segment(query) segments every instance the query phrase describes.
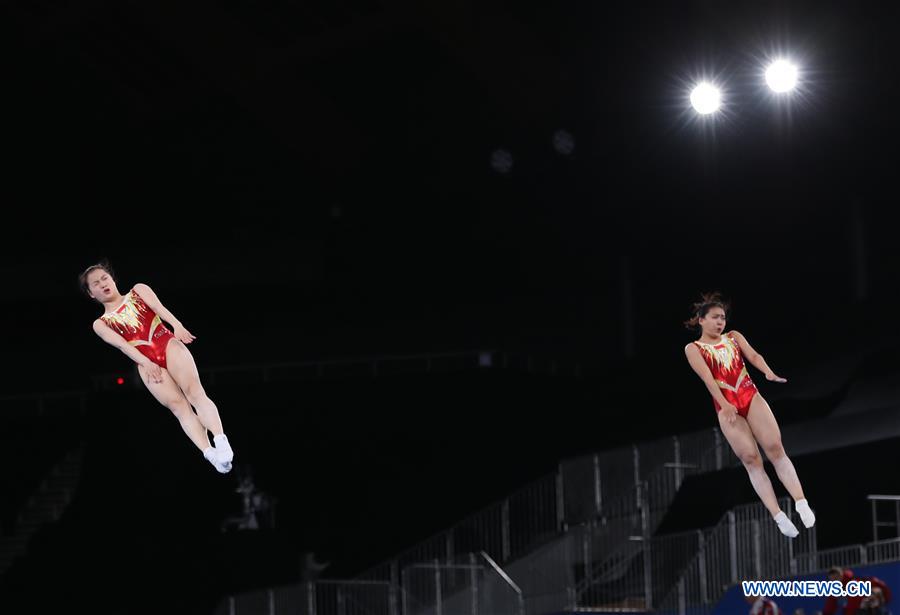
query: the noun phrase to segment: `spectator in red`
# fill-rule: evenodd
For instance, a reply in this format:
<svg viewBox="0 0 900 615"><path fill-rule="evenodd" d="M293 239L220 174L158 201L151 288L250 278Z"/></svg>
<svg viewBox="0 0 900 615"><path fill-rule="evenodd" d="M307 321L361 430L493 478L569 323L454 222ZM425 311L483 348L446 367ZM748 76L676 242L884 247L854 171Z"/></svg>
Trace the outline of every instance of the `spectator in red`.
<svg viewBox="0 0 900 615"><path fill-rule="evenodd" d="M782 615L782 612L774 601L761 596L746 596L745 599L747 603L752 605L749 615Z"/></svg>
<svg viewBox="0 0 900 615"><path fill-rule="evenodd" d="M887 613L886 606L891 600L891 592L888 586L880 579L876 577L856 577L852 570L833 566L828 573L828 580L833 581L840 581L845 588L849 581L867 581L871 582L872 591L871 596L852 596L846 598L846 603L841 611L838 597L828 597L821 615L883 615Z"/></svg>

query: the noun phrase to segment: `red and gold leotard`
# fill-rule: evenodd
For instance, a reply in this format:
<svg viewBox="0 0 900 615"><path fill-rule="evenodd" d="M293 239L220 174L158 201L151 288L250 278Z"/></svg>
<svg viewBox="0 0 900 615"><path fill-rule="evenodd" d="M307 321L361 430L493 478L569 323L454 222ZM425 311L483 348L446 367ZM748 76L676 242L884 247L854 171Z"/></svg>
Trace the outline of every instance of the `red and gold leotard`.
<svg viewBox="0 0 900 615"><path fill-rule="evenodd" d="M133 288L125 297L123 304L113 312L101 316L102 320L152 361L161 367L166 369L166 351L169 340L175 338L173 334L162 322L161 318L147 305Z"/></svg>
<svg viewBox="0 0 900 615"><path fill-rule="evenodd" d="M757 392L757 388L751 379L743 359L739 345L729 332L722 335L722 341L716 344L708 344L695 341L703 357L726 400L736 407L740 415L746 418L750 408L751 401ZM717 413L722 408L714 398L714 405Z"/></svg>

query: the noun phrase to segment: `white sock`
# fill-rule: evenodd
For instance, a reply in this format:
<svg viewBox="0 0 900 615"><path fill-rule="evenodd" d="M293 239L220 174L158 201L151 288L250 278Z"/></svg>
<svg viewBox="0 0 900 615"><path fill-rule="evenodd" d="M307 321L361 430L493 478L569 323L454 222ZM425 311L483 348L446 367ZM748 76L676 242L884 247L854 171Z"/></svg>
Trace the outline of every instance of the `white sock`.
<svg viewBox="0 0 900 615"><path fill-rule="evenodd" d="M813 512L810 508L807 499L802 499L795 502L795 508L800 516L803 523L806 528L811 528L815 523L816 518Z"/></svg>
<svg viewBox="0 0 900 615"><path fill-rule="evenodd" d="M787 537L793 538L799 535L799 531L783 511L780 511L774 518L774 519L778 526L780 531Z"/></svg>
<svg viewBox="0 0 900 615"><path fill-rule="evenodd" d="M221 461L230 464L233 460L234 454L226 435L224 434L219 434L213 438L214 443L218 454Z"/></svg>
<svg viewBox="0 0 900 615"><path fill-rule="evenodd" d="M219 473L228 473L231 469L231 462L223 463L214 447L210 446L203 450L203 455L216 469Z"/></svg>

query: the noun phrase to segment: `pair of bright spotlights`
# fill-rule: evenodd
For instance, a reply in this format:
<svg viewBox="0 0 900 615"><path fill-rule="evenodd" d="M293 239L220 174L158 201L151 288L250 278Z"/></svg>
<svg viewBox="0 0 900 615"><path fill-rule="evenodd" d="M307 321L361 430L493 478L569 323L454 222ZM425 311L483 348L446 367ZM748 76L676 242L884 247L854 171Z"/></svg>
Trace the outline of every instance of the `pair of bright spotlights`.
<svg viewBox="0 0 900 615"><path fill-rule="evenodd" d="M788 60L780 59L770 64L765 72L765 80L772 91L779 94L789 92L796 86L798 78L798 71L796 66ZM708 82L701 82L695 86L690 95L690 102L696 112L702 115L707 115L713 113L721 107L721 93L716 86Z"/></svg>

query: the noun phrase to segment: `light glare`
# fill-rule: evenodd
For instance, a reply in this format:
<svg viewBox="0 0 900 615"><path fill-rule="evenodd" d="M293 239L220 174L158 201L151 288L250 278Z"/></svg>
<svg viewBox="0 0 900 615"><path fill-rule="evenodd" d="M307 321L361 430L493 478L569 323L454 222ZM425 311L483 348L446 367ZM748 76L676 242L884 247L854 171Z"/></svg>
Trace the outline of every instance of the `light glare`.
<svg viewBox="0 0 900 615"><path fill-rule="evenodd" d="M720 91L710 83L702 82L695 87L690 96L690 101L692 106L699 114L704 115L710 114L718 110L720 106L721 98Z"/></svg>
<svg viewBox="0 0 900 615"><path fill-rule="evenodd" d="M774 62L768 67L765 73L765 78L767 83L772 90L777 93L781 93L789 91L794 88L797 82L797 70L796 66L786 60L781 59Z"/></svg>

